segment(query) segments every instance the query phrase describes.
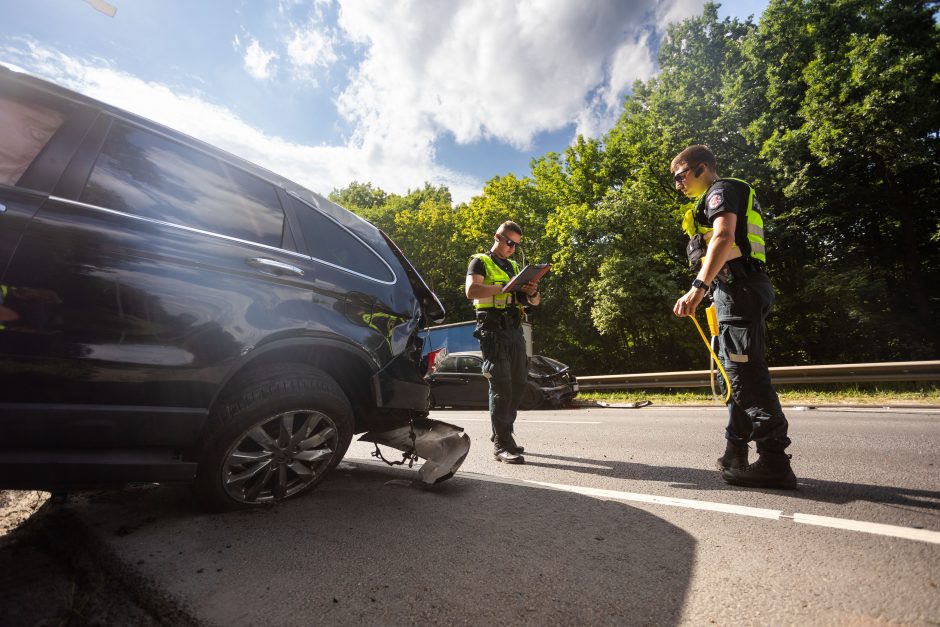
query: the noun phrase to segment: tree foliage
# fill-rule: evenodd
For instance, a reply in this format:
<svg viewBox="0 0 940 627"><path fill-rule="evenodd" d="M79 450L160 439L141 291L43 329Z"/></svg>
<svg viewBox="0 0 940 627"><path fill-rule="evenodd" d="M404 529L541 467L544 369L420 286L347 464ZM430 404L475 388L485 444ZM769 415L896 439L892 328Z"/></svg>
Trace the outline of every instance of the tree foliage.
<svg viewBox="0 0 940 627"><path fill-rule="evenodd" d="M940 188L940 38L937 2L889 0L772 0L758 23L718 17L717 5L707 4L702 14L669 27L659 50L659 75L634 85L616 125L600 139L578 138L564 151L533 158L528 177L495 176L471 202L453 206L448 189L429 185L400 196L357 182L330 196L390 233L440 295L453 322L470 319L473 311L462 293L469 255L489 248L496 225L509 218L522 224L527 260L552 261L555 270L542 284L543 304L534 316L536 351L562 359L584 374L701 368L707 361L692 323L673 317L670 307L689 282L679 221L686 200L676 196L668 170L671 158L689 143L707 143L718 156L720 174L750 180L761 199L769 242L769 268L779 296L770 324L770 361L777 365L937 358L938 295L930 287L940 284L940 205L935 190Z"/></svg>

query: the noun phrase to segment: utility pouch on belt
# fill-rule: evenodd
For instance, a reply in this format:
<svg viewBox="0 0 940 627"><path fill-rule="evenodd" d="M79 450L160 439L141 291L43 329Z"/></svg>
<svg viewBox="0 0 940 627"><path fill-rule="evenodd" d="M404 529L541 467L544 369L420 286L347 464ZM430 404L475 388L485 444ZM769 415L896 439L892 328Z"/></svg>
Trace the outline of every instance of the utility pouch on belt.
<svg viewBox="0 0 940 627"><path fill-rule="evenodd" d="M728 263L726 263L719 271L716 278L719 282L729 286L733 281L734 277Z"/></svg>
<svg viewBox="0 0 940 627"><path fill-rule="evenodd" d="M701 267L702 261L707 252L708 245L703 235L698 233L691 237L687 245L686 250L691 269L697 270Z"/></svg>
<svg viewBox="0 0 940 627"><path fill-rule="evenodd" d="M495 331L499 329L498 323L493 317L479 316L477 326L473 334L479 341L481 351L485 360L493 362L499 360L500 348L499 335Z"/></svg>

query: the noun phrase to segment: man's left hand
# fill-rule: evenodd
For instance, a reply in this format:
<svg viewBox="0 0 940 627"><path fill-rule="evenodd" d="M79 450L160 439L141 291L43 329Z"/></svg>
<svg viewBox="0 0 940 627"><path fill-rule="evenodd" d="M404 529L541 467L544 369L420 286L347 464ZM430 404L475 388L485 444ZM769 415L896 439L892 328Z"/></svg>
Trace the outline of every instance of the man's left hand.
<svg viewBox="0 0 940 627"><path fill-rule="evenodd" d="M694 315L696 308L703 299L705 294L704 290L694 287L676 301L673 311L676 316L683 317Z"/></svg>
<svg viewBox="0 0 940 627"><path fill-rule="evenodd" d="M533 296L538 290L536 283L530 282L521 286L521 290L528 296Z"/></svg>

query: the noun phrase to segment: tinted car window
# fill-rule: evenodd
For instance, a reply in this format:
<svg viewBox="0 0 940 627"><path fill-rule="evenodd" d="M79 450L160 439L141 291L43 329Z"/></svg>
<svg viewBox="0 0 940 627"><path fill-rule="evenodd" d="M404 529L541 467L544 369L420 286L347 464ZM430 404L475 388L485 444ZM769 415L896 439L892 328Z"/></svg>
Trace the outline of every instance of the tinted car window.
<svg viewBox="0 0 940 627"><path fill-rule="evenodd" d="M84 202L141 216L196 228L273 246L280 246L284 218L273 186L223 163L208 155L142 129L115 122L104 144L81 198Z"/></svg>
<svg viewBox="0 0 940 627"><path fill-rule="evenodd" d="M65 117L63 113L33 102L2 96L0 100L0 184L13 185L17 182L63 122Z"/></svg>
<svg viewBox="0 0 940 627"><path fill-rule="evenodd" d="M473 373L480 374L482 371L482 361L472 356L462 356L457 358L457 371L461 373Z"/></svg>
<svg viewBox="0 0 940 627"><path fill-rule="evenodd" d="M347 230L317 210L304 203L299 203L298 217L302 233L308 248L308 254L315 258L381 281L394 281L394 275L377 254Z"/></svg>
<svg viewBox="0 0 940 627"><path fill-rule="evenodd" d="M436 371L441 372L455 372L456 358L454 357L449 357L441 361L439 365L436 367Z"/></svg>

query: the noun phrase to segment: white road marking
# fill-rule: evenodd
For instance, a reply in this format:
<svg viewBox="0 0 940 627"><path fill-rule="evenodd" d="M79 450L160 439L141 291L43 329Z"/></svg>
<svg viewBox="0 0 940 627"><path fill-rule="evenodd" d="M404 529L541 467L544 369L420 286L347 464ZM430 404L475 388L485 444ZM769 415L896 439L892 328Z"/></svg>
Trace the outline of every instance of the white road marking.
<svg viewBox="0 0 940 627"><path fill-rule="evenodd" d="M516 422L523 423L561 424L602 424L602 421L567 421L545 420L516 419ZM461 418L454 421L456 422L491 422L489 418Z"/></svg>
<svg viewBox="0 0 940 627"><path fill-rule="evenodd" d="M617 491L528 480L523 480L524 484L535 485L561 491L571 492L602 499L648 503L719 512L769 519L778 520L783 511L720 503L637 493Z"/></svg>
<svg viewBox="0 0 940 627"><path fill-rule="evenodd" d="M700 406L694 405L689 406L677 405L652 405L641 408L637 408L637 410L650 411L697 411L714 411L727 412L727 407L724 405L717 406L713 405ZM602 409L606 410L611 409L622 409L614 407L609 408L603 407L589 407L586 409L595 410Z"/></svg>
<svg viewBox="0 0 940 627"><path fill-rule="evenodd" d="M531 487L569 492L600 499L651 504L710 511L774 520L791 520L796 523L853 531L936 544L940 544L940 532L922 529L832 517L796 513L791 516L783 514L782 510L775 510L721 503L602 489L521 479L517 479L460 471L456 477L474 480L525 487ZM354 465L386 468L383 464L369 460L347 460Z"/></svg>
<svg viewBox="0 0 940 627"><path fill-rule="evenodd" d="M842 406L802 406L783 406L784 412L791 411L805 411L843 413L908 414L940 415L940 408L934 407L922 407L898 406L894 407L876 406L867 407L859 406L846 407ZM706 405L702 406L692 405L652 405L641 408L635 408L638 413L640 409L644 412L654 411L685 412L692 411L696 412L707 411L727 412L726 405ZM594 412L598 410L625 409L633 409L629 408L590 406L585 406L578 409Z"/></svg>
<svg viewBox="0 0 940 627"><path fill-rule="evenodd" d="M869 408L859 407L844 408L834 407L815 407L814 411L842 413L874 413L881 414L885 413L892 414L914 414L935 415L940 414L940 409L934 408L893 407L873 407Z"/></svg>
<svg viewBox="0 0 940 627"><path fill-rule="evenodd" d="M922 529L911 528L856 520L796 513L793 516L794 522L806 524L861 532L907 539L936 544L940 544L940 532Z"/></svg>

